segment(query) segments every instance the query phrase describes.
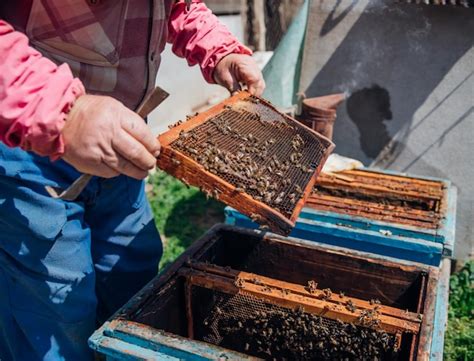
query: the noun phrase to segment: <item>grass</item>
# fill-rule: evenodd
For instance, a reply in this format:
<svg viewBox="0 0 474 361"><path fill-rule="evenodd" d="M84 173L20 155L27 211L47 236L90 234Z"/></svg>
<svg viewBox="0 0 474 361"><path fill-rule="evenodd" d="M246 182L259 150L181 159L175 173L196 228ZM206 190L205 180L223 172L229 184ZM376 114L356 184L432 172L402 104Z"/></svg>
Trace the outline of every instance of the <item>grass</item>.
<svg viewBox="0 0 474 361"><path fill-rule="evenodd" d="M160 265L160 270L174 261L190 244L204 233L215 224L224 221L224 204L211 199L206 199L205 195L196 188L187 186L181 182L161 171L158 171L149 177L148 182L151 186L148 192L148 196L155 218L155 222L162 237L164 248L163 256Z"/></svg>
<svg viewBox="0 0 474 361"><path fill-rule="evenodd" d="M214 223L224 222L224 204L207 198L196 188L187 186L162 172L158 171L149 178L148 182L151 186L148 195L155 217L155 222L162 236L164 245L164 253L160 265L160 270L172 262L195 240L209 229ZM444 359L448 361L474 361L474 260L471 260L458 272L451 276L448 324L446 332Z"/></svg>
<svg viewBox="0 0 474 361"><path fill-rule="evenodd" d="M466 263L460 271L452 275L450 281L450 293L448 317L448 324L445 338L444 359L448 361L470 361L474 360L474 259Z"/></svg>

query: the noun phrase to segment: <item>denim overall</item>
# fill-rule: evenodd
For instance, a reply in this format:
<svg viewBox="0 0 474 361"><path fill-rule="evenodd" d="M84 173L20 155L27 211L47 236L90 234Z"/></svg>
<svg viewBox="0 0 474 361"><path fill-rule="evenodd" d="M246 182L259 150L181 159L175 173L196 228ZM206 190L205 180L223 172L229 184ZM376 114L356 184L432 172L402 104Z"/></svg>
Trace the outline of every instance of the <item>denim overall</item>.
<svg viewBox="0 0 474 361"><path fill-rule="evenodd" d="M87 340L97 326L108 318L150 280L157 273L162 246L144 190L144 182L121 176L110 179L94 178L77 201L69 202L51 198L44 189L44 185L68 187L80 174L64 161L50 162L48 158L40 157L16 148L12 149L0 144L0 361L19 360L23 361L46 360L83 360L94 359L87 345Z"/></svg>

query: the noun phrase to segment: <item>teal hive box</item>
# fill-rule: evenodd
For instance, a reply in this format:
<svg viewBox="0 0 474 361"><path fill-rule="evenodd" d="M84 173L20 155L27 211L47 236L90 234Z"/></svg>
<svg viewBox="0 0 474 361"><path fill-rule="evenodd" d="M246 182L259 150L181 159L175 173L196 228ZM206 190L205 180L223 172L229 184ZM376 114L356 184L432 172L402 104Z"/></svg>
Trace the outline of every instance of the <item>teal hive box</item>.
<svg viewBox="0 0 474 361"><path fill-rule="evenodd" d="M394 172L364 169L342 173L341 178L332 179L327 176L319 176L318 181L319 193L312 195L303 209L290 236L406 260L439 266L442 257L453 255L455 235L456 205L456 189L449 181L433 178L410 176ZM257 228L256 224L238 212L228 207L226 211L226 223L247 228ZM361 197L371 197L368 201Z"/></svg>
<svg viewBox="0 0 474 361"><path fill-rule="evenodd" d="M236 270L240 270L287 282L302 284L310 277L319 281L318 287L331 287L335 293L343 291L349 296L365 299L380 298L384 304L410 311L424 313L418 338L408 335L403 347L403 360L408 359L418 360L439 359L441 345L433 343L437 336L437 324L446 322L437 315L445 310L448 273L437 267L348 249L317 242L277 236L270 233L224 225L220 225L212 229L204 236L193 244L178 260L153 280L108 321L92 335L89 341L91 347L99 353L105 355L107 360L249 360L256 359L237 350L225 349L210 343L188 338L189 328L188 303L185 299L186 283L182 280L180 270L184 267L192 267L190 261L198 260L206 264L210 263ZM194 321L194 328L200 326Z"/></svg>

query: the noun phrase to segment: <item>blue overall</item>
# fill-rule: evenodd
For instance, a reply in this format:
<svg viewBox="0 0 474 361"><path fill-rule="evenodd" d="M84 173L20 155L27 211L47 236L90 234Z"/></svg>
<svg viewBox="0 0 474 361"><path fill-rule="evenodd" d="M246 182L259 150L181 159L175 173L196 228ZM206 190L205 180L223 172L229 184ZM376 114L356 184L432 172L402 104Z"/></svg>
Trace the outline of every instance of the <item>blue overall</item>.
<svg viewBox="0 0 474 361"><path fill-rule="evenodd" d="M87 360L93 358L86 341L98 324L104 321L129 299L157 273L159 260L162 253L162 245L145 195L143 182L123 176L110 179L95 178L77 201L69 202L50 198L44 189L44 185L68 187L80 174L63 161L52 163L47 159L18 149L9 149L0 142L0 361L71 360Z"/></svg>

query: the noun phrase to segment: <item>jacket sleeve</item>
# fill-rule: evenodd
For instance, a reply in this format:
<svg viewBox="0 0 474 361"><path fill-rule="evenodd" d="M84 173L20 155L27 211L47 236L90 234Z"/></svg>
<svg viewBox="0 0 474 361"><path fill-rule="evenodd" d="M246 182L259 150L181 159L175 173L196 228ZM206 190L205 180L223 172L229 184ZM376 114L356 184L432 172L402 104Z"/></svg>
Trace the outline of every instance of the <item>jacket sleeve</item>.
<svg viewBox="0 0 474 361"><path fill-rule="evenodd" d="M66 115L76 98L85 92L82 83L72 75L68 65L64 64L58 66L28 45L28 38L23 34L16 31L5 21L0 20L0 140L10 147L17 147L56 159L64 153L64 144L61 134Z"/></svg>
<svg viewBox="0 0 474 361"><path fill-rule="evenodd" d="M207 82L214 83L213 74L214 69L220 60L230 53L251 54L251 50L241 44L207 7L199 0L193 0L187 9L185 1L180 1L174 4L172 8L168 24L168 42L173 44L172 49L175 54L180 57L186 58L189 65L199 64L202 71L203 75Z"/></svg>

